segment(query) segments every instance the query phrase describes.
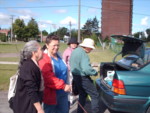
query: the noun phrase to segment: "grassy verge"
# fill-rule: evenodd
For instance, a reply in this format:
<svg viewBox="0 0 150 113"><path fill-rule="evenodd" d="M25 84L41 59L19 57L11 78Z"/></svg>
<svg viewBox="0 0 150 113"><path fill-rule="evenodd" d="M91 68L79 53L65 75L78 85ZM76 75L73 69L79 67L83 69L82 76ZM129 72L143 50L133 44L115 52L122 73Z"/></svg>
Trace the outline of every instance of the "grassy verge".
<svg viewBox="0 0 150 113"><path fill-rule="evenodd" d="M1 65L0 63L0 90L7 90L9 85L9 80L10 76L11 76L16 73L17 67L17 65L3 65L5 64Z"/></svg>
<svg viewBox="0 0 150 113"><path fill-rule="evenodd" d="M7 61L14 62L18 62L19 61L19 57L14 57L16 58L12 57L0 57L0 61Z"/></svg>
<svg viewBox="0 0 150 113"><path fill-rule="evenodd" d="M22 49L25 43L16 43L18 44L13 43L13 44L6 43L4 44L0 44L0 48L3 48L1 49L0 49L0 53L19 53L21 49Z"/></svg>
<svg viewBox="0 0 150 113"><path fill-rule="evenodd" d="M16 73L17 67L17 65L8 65L0 64L0 90L7 90L9 85L9 80L10 76L11 76ZM96 49L92 51L89 55L91 63L96 62L96 63L105 62L109 62L110 60L110 63L115 55L115 53L108 49L102 50L102 48L98 47ZM0 53L19 53L20 51L23 47L25 43L19 43L17 44L0 44L0 48L2 48L4 49L0 49ZM0 57L0 61L12 61L16 62L20 60L19 59L18 57L10 57L12 56L8 57L4 58L5 57ZM62 43L61 42L59 51L62 53L63 53L65 49L66 49L68 45L64 43ZM92 77L92 79L100 78L99 77L99 75L95 77ZM40 45L44 45L43 43Z"/></svg>

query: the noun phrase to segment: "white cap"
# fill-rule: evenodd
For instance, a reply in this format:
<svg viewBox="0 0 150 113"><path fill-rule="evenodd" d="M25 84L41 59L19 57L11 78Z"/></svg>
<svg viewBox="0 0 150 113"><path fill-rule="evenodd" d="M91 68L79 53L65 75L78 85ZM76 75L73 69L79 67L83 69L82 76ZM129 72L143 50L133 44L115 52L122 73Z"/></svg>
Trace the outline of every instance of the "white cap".
<svg viewBox="0 0 150 113"><path fill-rule="evenodd" d="M78 44L83 47L87 47L90 48L95 49L94 44L94 40L93 40L90 38L85 38L81 44Z"/></svg>

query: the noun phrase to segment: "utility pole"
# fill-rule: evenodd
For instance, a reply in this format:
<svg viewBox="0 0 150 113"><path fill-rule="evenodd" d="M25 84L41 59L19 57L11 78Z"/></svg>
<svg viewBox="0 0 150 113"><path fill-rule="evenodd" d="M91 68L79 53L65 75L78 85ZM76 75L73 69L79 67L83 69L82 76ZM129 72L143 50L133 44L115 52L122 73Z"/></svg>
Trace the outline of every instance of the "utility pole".
<svg viewBox="0 0 150 113"><path fill-rule="evenodd" d="M81 2L80 4L81 0L78 0L78 41L80 44L80 10Z"/></svg>
<svg viewBox="0 0 150 113"><path fill-rule="evenodd" d="M13 22L14 14L13 16L12 14L10 19L12 20L11 27L11 41L12 43L13 33Z"/></svg>
<svg viewBox="0 0 150 113"><path fill-rule="evenodd" d="M41 43L43 40L43 34L41 29Z"/></svg>
<svg viewBox="0 0 150 113"><path fill-rule="evenodd" d="M72 25L70 20L69 24L70 28L70 39L71 37L71 27Z"/></svg>
<svg viewBox="0 0 150 113"><path fill-rule="evenodd" d="M40 34L41 32L40 36L41 35L40 41L41 43L43 41L43 37L42 26L44 24L40 23L40 32L41 30Z"/></svg>

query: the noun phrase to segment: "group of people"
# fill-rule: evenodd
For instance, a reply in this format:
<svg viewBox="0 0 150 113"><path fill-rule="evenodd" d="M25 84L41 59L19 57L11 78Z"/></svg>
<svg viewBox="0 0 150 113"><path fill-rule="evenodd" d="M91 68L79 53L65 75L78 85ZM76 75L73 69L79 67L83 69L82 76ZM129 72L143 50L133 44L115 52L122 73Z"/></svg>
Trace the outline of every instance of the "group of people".
<svg viewBox="0 0 150 113"><path fill-rule="evenodd" d="M93 113L100 113L99 100L99 94L96 89L90 76L94 75L95 76L97 75L97 71L92 68L88 54L94 49L95 49L93 40L89 38L85 38L81 44L78 43L76 38L71 38L68 44L68 48L66 49L61 57L60 53L58 52L60 44L59 41L59 37L55 35L48 35L45 42L45 45L42 49L40 45L37 41L30 41L26 43L20 55L20 60L18 70L19 68L19 76L17 82L16 94L13 100L14 106L13 104L13 109L14 113L69 113L69 109L71 104L73 104L75 99L77 99L77 96L75 96L71 93L72 89L72 80L74 80L77 87L79 93L78 106L77 113L84 113L83 108L85 104L87 96L88 94L91 98L91 107Z"/></svg>

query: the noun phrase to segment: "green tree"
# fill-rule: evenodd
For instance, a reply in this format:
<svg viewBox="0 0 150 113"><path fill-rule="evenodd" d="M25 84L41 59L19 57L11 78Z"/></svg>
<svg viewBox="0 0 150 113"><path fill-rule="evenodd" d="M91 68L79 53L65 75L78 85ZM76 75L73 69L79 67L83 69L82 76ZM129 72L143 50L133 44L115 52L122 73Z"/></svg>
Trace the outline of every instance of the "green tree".
<svg viewBox="0 0 150 113"><path fill-rule="evenodd" d="M43 36L47 36L48 34L49 33L45 30L42 31Z"/></svg>
<svg viewBox="0 0 150 113"><path fill-rule="evenodd" d="M84 35L92 35L93 33L97 33L95 34L99 33L99 22L95 16L93 19L88 19L82 29L83 36Z"/></svg>
<svg viewBox="0 0 150 113"><path fill-rule="evenodd" d="M88 19L82 29L83 36L84 35L91 35L92 33L92 24L93 24L91 19Z"/></svg>
<svg viewBox="0 0 150 113"><path fill-rule="evenodd" d="M23 40L25 37L25 25L24 20L18 19L17 18L13 24L13 31L15 35L16 35L18 40Z"/></svg>
<svg viewBox="0 0 150 113"><path fill-rule="evenodd" d="M66 36L68 29L64 27L63 27L62 27L57 30L57 34L60 38L62 41L65 34Z"/></svg>
<svg viewBox="0 0 150 113"><path fill-rule="evenodd" d="M150 28L145 30L147 31L146 32L148 36L147 37L147 41L150 41Z"/></svg>
<svg viewBox="0 0 150 113"><path fill-rule="evenodd" d="M25 36L24 41L26 41L27 43L29 36L30 38L30 33L28 27L29 26L25 26L25 35L24 33Z"/></svg>
<svg viewBox="0 0 150 113"><path fill-rule="evenodd" d="M96 15L93 19L92 24L92 32L97 33L99 33L99 22L96 17Z"/></svg>
<svg viewBox="0 0 150 113"><path fill-rule="evenodd" d="M141 33L142 32L137 32L132 35L136 38L139 38Z"/></svg>
<svg viewBox="0 0 150 113"><path fill-rule="evenodd" d="M71 32L71 37L73 37L77 38L78 36L78 31L76 29L72 29Z"/></svg>
<svg viewBox="0 0 150 113"><path fill-rule="evenodd" d="M7 41L7 38L5 34L4 33L0 33L0 41L5 42Z"/></svg>
<svg viewBox="0 0 150 113"><path fill-rule="evenodd" d="M31 18L31 19L28 23L26 30L28 31L28 35L29 37L27 38L35 38L33 39L37 38L38 34L39 36L39 30L37 22L36 23L35 19ZM28 41L27 39L26 41Z"/></svg>
<svg viewBox="0 0 150 113"><path fill-rule="evenodd" d="M150 35L150 28L148 29L146 29L147 36L148 35Z"/></svg>

